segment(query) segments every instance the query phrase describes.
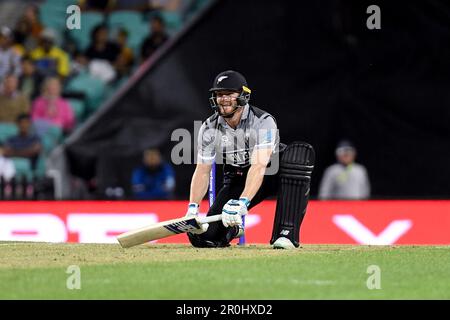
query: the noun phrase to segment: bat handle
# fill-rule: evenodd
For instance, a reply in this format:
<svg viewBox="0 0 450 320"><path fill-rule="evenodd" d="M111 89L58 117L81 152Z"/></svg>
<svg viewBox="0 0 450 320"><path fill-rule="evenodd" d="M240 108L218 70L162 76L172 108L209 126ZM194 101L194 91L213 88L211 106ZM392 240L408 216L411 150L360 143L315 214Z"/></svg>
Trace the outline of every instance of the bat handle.
<svg viewBox="0 0 450 320"><path fill-rule="evenodd" d="M204 223L210 223L220 221L222 220L222 216L219 214L220 215L215 215L202 218L197 218L198 222L203 224Z"/></svg>
<svg viewBox="0 0 450 320"><path fill-rule="evenodd" d="M214 203L216 196L215 188L216 170L216 166L214 161L212 164L210 175L209 186L209 207L211 208Z"/></svg>
<svg viewBox="0 0 450 320"><path fill-rule="evenodd" d="M239 238L239 245L245 245L246 241L245 238L245 234L243 235ZM245 216L246 215L242 216L242 226L245 230Z"/></svg>

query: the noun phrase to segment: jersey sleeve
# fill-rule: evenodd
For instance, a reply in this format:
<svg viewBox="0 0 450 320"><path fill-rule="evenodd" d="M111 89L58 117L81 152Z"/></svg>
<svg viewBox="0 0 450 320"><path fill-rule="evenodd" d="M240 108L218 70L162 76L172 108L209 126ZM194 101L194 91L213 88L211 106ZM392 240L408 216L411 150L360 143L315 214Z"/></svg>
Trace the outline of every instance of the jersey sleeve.
<svg viewBox="0 0 450 320"><path fill-rule="evenodd" d="M255 149L262 149L269 148L274 149L279 141L278 131L276 123L274 119L270 116L269 116L261 120L260 124L257 129L257 135L256 140Z"/></svg>
<svg viewBox="0 0 450 320"><path fill-rule="evenodd" d="M370 197L371 189L370 182L366 168L362 166L361 168L362 170L362 180L361 195L363 199L369 199Z"/></svg>
<svg viewBox="0 0 450 320"><path fill-rule="evenodd" d="M215 158L216 154L215 147L215 130L207 127L206 122L202 124L202 125L199 131L198 138L198 146L197 159L198 163L203 163L208 164L212 163Z"/></svg>

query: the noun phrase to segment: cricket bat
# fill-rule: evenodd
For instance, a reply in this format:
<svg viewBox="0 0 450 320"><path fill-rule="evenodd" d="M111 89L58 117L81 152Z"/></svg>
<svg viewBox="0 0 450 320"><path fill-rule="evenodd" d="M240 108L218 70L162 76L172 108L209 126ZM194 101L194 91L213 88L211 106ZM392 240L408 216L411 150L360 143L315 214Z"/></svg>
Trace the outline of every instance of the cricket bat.
<svg viewBox="0 0 450 320"><path fill-rule="evenodd" d="M221 221L221 214L203 218L197 217L185 217L161 222L138 229L127 232L122 234L117 237L118 242L123 248L127 248L155 240L160 239L182 233L190 232L201 228L201 224Z"/></svg>

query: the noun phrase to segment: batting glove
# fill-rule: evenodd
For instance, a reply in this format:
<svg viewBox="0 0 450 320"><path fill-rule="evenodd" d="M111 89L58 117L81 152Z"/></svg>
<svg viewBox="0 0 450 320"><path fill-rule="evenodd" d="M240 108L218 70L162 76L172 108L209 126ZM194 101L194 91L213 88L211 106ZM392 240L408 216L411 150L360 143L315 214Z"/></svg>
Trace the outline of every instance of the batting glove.
<svg viewBox="0 0 450 320"><path fill-rule="evenodd" d="M222 222L225 227L230 227L242 225L243 221L242 220L242 216L246 215L248 211L248 206L250 205L250 201L246 198L241 198L238 200L229 200L223 208L222 213Z"/></svg>
<svg viewBox="0 0 450 320"><path fill-rule="evenodd" d="M194 218L198 217L199 207L200 206L196 203L189 203L187 212L185 217L194 217ZM189 232L195 234L200 234L204 233L208 230L209 226L208 222L203 224L201 224L201 229L196 230L194 231Z"/></svg>

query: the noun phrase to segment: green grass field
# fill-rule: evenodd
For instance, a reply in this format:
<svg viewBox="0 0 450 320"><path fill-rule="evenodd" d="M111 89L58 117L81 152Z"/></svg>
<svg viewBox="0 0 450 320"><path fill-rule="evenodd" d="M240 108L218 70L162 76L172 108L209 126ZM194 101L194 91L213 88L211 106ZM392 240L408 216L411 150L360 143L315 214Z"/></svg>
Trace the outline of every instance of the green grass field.
<svg viewBox="0 0 450 320"><path fill-rule="evenodd" d="M299 249L290 251L275 250L263 245L234 246L223 249L198 249L182 245L149 245L123 250L117 245L14 243L1 242L0 247L0 299L248 299L450 299L450 246L397 246L393 247L325 245L306 245ZM72 275L65 272L70 265L80 266L81 289L69 290L66 285L67 279ZM368 290L367 279L373 275L366 273L369 265L378 265L381 271L380 277L381 289Z"/></svg>

